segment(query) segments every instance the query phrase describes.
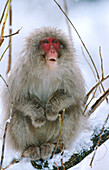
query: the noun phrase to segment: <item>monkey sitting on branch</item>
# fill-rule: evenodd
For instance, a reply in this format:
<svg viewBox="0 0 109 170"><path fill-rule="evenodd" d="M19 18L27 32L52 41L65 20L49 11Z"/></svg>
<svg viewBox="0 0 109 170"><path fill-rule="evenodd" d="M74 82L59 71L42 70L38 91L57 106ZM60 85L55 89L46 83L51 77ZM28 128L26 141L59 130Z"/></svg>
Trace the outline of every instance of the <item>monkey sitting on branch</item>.
<svg viewBox="0 0 109 170"><path fill-rule="evenodd" d="M6 139L9 146L21 153L21 156L33 160L47 159L51 156L57 142L59 135L60 128L58 116L63 111L61 110L65 109L64 120L62 128L62 132L63 142L64 148L68 149L71 145L72 141L74 141L85 119L83 115L83 112L85 100L85 86L84 81L79 68L77 64L76 59L75 50L70 39L69 41L68 38L61 30L54 28L45 27L40 29L36 29L27 39L23 50L20 56L17 60L7 80L9 92L8 93L7 87L4 87L3 92L2 100L4 109L3 113L4 117L3 125L9 119L10 115L11 101L13 102L12 113L12 117L9 126L8 125L7 137Z"/></svg>

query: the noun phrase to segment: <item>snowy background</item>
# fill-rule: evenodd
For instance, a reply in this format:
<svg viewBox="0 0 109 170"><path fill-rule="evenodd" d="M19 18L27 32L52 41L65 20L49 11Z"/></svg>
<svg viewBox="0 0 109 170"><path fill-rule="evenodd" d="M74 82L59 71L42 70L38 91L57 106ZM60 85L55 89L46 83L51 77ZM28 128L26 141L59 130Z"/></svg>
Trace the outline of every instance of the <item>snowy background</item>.
<svg viewBox="0 0 109 170"><path fill-rule="evenodd" d="M109 58L108 54L109 44L109 0L92 0L88 1L84 0L67 0L68 6L68 13L69 17L75 26L78 31L91 54L94 61L100 74L101 74L101 70L99 52L99 46L101 46L104 65L104 71L105 75L109 74ZM13 58L12 63L13 65L22 48L25 40L25 37L35 29L35 28L45 26L54 26L60 28L67 33L67 28L65 18L62 13L56 5L53 0L27 0L25 1L19 0L12 1L13 25L13 32L16 32L19 28L23 27L19 34L13 37L12 44L12 54ZM107 104L104 101L103 103L90 118L90 128L87 132L83 132L77 141L76 146L72 149L71 153L66 153L65 159L68 159L73 152L75 152L75 147L79 151L79 147L83 147L87 148L91 146L90 138L92 133L95 128L100 129L102 126L106 118L109 113L109 104ZM97 152L97 154L93 163L93 167L91 169L89 166L90 161L93 155L90 155L79 164L71 169L76 170L90 170L88 169L97 170L109 170L109 140L104 144L103 144ZM78 62L80 66L86 82L86 87L87 93L95 83L95 80L93 75L81 52L81 44L79 39L73 29L71 28L72 32L73 42L74 42L78 57ZM9 169L16 170L30 170L34 169L28 161L29 160L23 160L22 162L15 165ZM8 51L0 63L0 73L5 77L7 66ZM12 156L9 152L5 154L5 165L9 164L12 159L13 155ZM8 44L8 40L5 41L0 49L0 56ZM0 2L0 16L1 16L6 0ZM109 88L109 79L104 84L106 89ZM8 33L8 22L5 30L5 35L9 34ZM60 155L58 155L54 160L60 162ZM63 2L58 0L58 1L63 8ZM3 83L0 78L0 88ZM106 125L109 127L109 120ZM53 162L49 163L52 167ZM85 54L88 58L86 52Z"/></svg>

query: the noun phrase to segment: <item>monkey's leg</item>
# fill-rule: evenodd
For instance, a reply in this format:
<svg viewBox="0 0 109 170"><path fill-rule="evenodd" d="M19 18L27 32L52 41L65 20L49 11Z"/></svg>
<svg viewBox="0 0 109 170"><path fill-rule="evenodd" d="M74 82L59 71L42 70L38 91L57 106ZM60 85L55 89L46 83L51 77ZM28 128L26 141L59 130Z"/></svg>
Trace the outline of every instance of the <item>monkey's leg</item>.
<svg viewBox="0 0 109 170"><path fill-rule="evenodd" d="M42 145L41 146L41 158L44 160L51 157L52 153L54 149L55 145L51 143L46 143Z"/></svg>
<svg viewBox="0 0 109 170"><path fill-rule="evenodd" d="M40 158L40 148L37 146L32 146L24 150L21 156L21 157L28 158L31 160L40 160L41 156Z"/></svg>
<svg viewBox="0 0 109 170"><path fill-rule="evenodd" d="M81 132L83 123L85 123L86 124L83 114L82 115L83 112L81 108L81 106L77 105L73 106L71 106L65 110L64 119L62 129L62 134L64 143L63 143L65 148L68 149L71 147L73 142L75 142L75 140L79 134Z"/></svg>
<svg viewBox="0 0 109 170"><path fill-rule="evenodd" d="M11 121L8 128L8 132L7 141L12 148L18 151L20 151L22 157L29 158L31 160L40 160L40 148L38 146L38 141L35 130L36 129L32 124L32 122L30 118L23 115L23 113L17 110L14 110Z"/></svg>

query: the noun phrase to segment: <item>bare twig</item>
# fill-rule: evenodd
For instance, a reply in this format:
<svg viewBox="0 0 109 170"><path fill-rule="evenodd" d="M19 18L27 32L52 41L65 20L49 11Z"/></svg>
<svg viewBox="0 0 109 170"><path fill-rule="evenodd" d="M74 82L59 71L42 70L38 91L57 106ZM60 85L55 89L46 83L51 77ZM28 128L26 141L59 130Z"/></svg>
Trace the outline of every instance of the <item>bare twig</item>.
<svg viewBox="0 0 109 170"><path fill-rule="evenodd" d="M60 146L61 156L63 153L63 146L62 133L62 128L64 120L65 109L64 108L62 114L63 115L59 114L59 118L60 128L60 136L59 134L60 138ZM63 159L61 159L61 164L63 168L63 170L65 170L65 167L63 163Z"/></svg>
<svg viewBox="0 0 109 170"><path fill-rule="evenodd" d="M3 136L3 140L2 149L1 162L1 167L0 168L2 168L2 166L4 158L5 142L6 138L6 137L8 126L11 120L12 116L13 104L10 91L8 85L2 75L0 75L0 76L5 84L7 88L8 92L10 96L11 105L10 110L10 116L8 120L7 119L6 123Z"/></svg>
<svg viewBox="0 0 109 170"><path fill-rule="evenodd" d="M56 146L52 155L52 158L55 153L57 149L59 144L59 139L60 141L60 146L61 154L63 150L61 149L63 149L62 138L62 128L64 120L65 109L63 109L62 115L62 117L60 113L59 115L59 119L60 127L59 136L58 137Z"/></svg>
<svg viewBox="0 0 109 170"><path fill-rule="evenodd" d="M18 163L23 159L14 159L11 163L4 168L1 169L4 170L5 170L11 167L16 163Z"/></svg>
<svg viewBox="0 0 109 170"><path fill-rule="evenodd" d="M9 11L9 34L11 35L12 33L12 4L11 6L12 0L11 1ZM8 74L11 68L11 64L12 56L11 55L12 51L12 47L10 44L9 49L8 62L8 66L6 74ZM9 45L12 40L12 37L10 36L9 39Z"/></svg>
<svg viewBox="0 0 109 170"><path fill-rule="evenodd" d="M99 53L101 61L101 66L102 76L102 80L104 78L104 74L103 67L103 61L101 53L101 47L99 47Z"/></svg>
<svg viewBox="0 0 109 170"><path fill-rule="evenodd" d="M5 17L2 28L1 32L0 43L0 47L1 45L2 44L4 39L3 38L3 37L5 26L7 19L10 6L11 0L9 0L7 6L6 14Z"/></svg>
<svg viewBox="0 0 109 170"><path fill-rule="evenodd" d="M63 146L62 141L63 143L62 136L62 128L64 120L65 109L64 108L62 114L63 115L59 114L59 118L60 128L60 146L61 154L63 151Z"/></svg>
<svg viewBox="0 0 109 170"><path fill-rule="evenodd" d="M0 25L2 21L6 10L7 6L9 0L7 0L7 1L3 10L2 15L0 19Z"/></svg>
<svg viewBox="0 0 109 170"><path fill-rule="evenodd" d="M109 87L102 96L93 104L88 114L89 115L91 115L96 109L106 98L109 94Z"/></svg>
<svg viewBox="0 0 109 170"><path fill-rule="evenodd" d="M91 160L90 165L92 168L92 164L96 154L96 152L100 143L101 137L105 128L105 126L109 118L109 113L102 128L102 130L99 137L96 147L95 147L93 156Z"/></svg>
<svg viewBox="0 0 109 170"><path fill-rule="evenodd" d="M61 158L61 163L63 170L65 170L65 167L63 163L63 160Z"/></svg>
<svg viewBox="0 0 109 170"><path fill-rule="evenodd" d="M60 9L67 19L75 31L78 36L80 40L88 55L92 63L96 73L97 77L96 82L98 78L99 81L100 78L97 68L88 50L85 44L82 39L77 30L67 15L61 7L56 0L54 0L54 1ZM105 90L101 82L101 86L103 90L104 93L105 91Z"/></svg>
<svg viewBox="0 0 109 170"><path fill-rule="evenodd" d="M55 148L53 153L52 156L52 158L54 154L55 154L59 144L60 134L59 132L59 134Z"/></svg>
<svg viewBox="0 0 109 170"><path fill-rule="evenodd" d="M19 34L19 33L22 28L22 27L14 33L7 35L3 36L3 38L7 38L13 36L17 34Z"/></svg>
<svg viewBox="0 0 109 170"><path fill-rule="evenodd" d="M93 90L97 88L103 81L109 78L109 75L106 76L106 77L102 79L94 86L93 87L88 93L87 96L87 100L90 94L91 94Z"/></svg>
<svg viewBox="0 0 109 170"><path fill-rule="evenodd" d="M57 164L55 163L57 162L54 162L55 166L56 166L57 170L59 170L59 168Z"/></svg>
<svg viewBox="0 0 109 170"><path fill-rule="evenodd" d="M88 60L85 55L82 47L81 46L82 52L82 53L85 59L91 70L94 76L94 77L96 81L96 76L94 70ZM101 94L101 89L99 85L99 90Z"/></svg>
<svg viewBox="0 0 109 170"><path fill-rule="evenodd" d="M60 136L59 134L60 138L60 149L62 152L62 125L61 114L59 114L59 118L60 130Z"/></svg>
<svg viewBox="0 0 109 170"><path fill-rule="evenodd" d="M72 26L79 38L86 51L90 58L94 67L97 74L97 77L99 77L99 75L97 69L93 60L86 46L78 32L76 28L71 21L67 15L63 10L59 4L58 4L56 0L54 0L54 1L60 9L67 19Z"/></svg>
<svg viewBox="0 0 109 170"><path fill-rule="evenodd" d="M5 127L3 138L2 153L1 158L1 169L2 167L4 157L4 153L5 145L6 134L8 126L8 122L9 123L7 120Z"/></svg>
<svg viewBox="0 0 109 170"><path fill-rule="evenodd" d="M2 79L5 84L7 88L9 93L10 93L8 86L8 85L2 75L0 73L0 78Z"/></svg>
<svg viewBox="0 0 109 170"><path fill-rule="evenodd" d="M69 37L71 41L72 39L71 30L70 25L67 19L68 18L64 18L66 19L66 23L68 28ZM68 10L66 0L63 0L65 13L68 14Z"/></svg>
<svg viewBox="0 0 109 170"><path fill-rule="evenodd" d="M2 151L1 159L0 170L2 167L4 156L4 147L5 143L6 133L5 133L7 130L7 124L6 122L5 131L3 136L3 140ZM8 85L2 75L0 73L0 76L4 82L8 90Z"/></svg>
<svg viewBox="0 0 109 170"><path fill-rule="evenodd" d="M60 129L60 145L61 155L63 151L63 146L62 133L62 128L64 120L65 109L64 108L61 116L59 113L59 117Z"/></svg>
<svg viewBox="0 0 109 170"><path fill-rule="evenodd" d="M3 36L3 38L7 38L13 36L17 34L19 34L19 33L22 28L20 28L20 29L16 31L16 32L9 35ZM1 61L5 53L11 44L12 43L12 39L10 43L8 46L7 46L0 58L0 62Z"/></svg>
<svg viewBox="0 0 109 170"><path fill-rule="evenodd" d="M91 103L95 96L95 94L97 90L97 88L96 88L91 99L90 100L88 104L86 104L83 114L84 115L90 103Z"/></svg>
<svg viewBox="0 0 109 170"><path fill-rule="evenodd" d="M10 42L10 43L6 48L0 58L0 62L1 61L5 53L11 44L13 42Z"/></svg>

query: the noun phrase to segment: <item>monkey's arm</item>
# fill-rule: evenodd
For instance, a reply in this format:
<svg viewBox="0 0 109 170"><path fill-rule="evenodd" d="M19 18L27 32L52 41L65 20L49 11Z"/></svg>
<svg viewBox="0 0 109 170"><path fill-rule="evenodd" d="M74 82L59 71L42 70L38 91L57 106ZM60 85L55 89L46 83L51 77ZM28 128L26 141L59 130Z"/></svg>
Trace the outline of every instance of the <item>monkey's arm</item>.
<svg viewBox="0 0 109 170"><path fill-rule="evenodd" d="M32 124L36 127L40 127L45 124L46 121L45 118L44 108L39 98L35 97L30 97L32 98L28 97L30 98L26 98L21 101L14 104L13 109L13 113L14 111L14 110L18 112L20 112L25 116L31 117L29 118L32 120Z"/></svg>
<svg viewBox="0 0 109 170"><path fill-rule="evenodd" d="M46 115L47 119L52 121L57 119L58 115L58 113L64 109L65 107L65 109L72 105L73 103L74 105L74 98L70 95L64 92L64 90L57 90L56 92L51 95L47 102L46 107Z"/></svg>

